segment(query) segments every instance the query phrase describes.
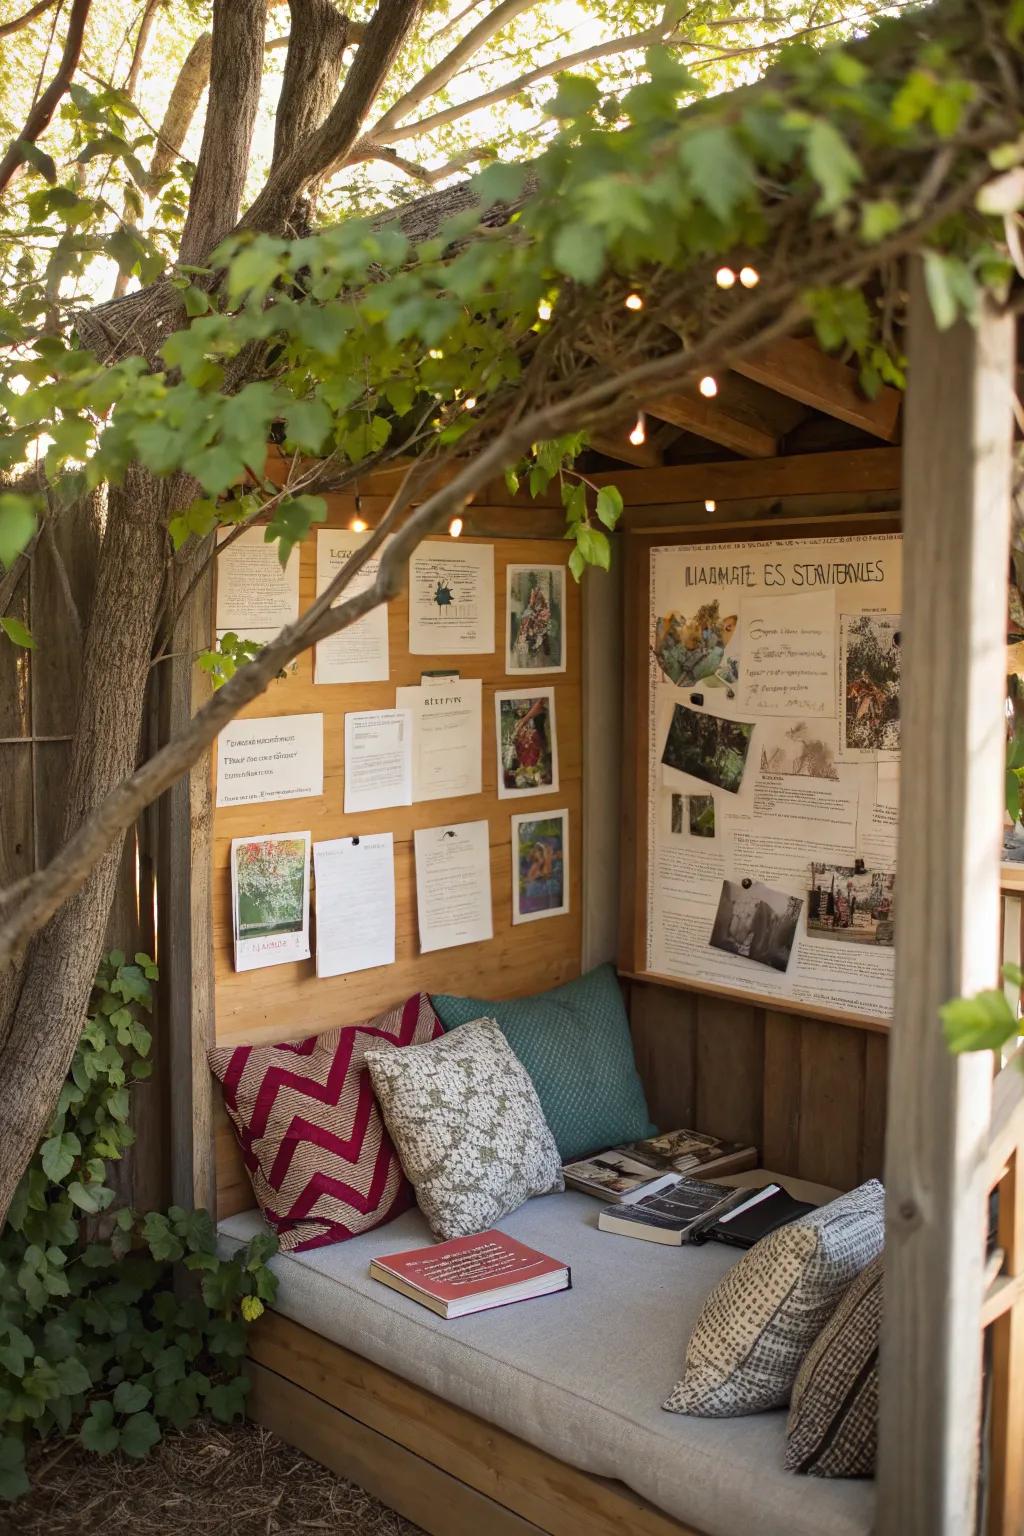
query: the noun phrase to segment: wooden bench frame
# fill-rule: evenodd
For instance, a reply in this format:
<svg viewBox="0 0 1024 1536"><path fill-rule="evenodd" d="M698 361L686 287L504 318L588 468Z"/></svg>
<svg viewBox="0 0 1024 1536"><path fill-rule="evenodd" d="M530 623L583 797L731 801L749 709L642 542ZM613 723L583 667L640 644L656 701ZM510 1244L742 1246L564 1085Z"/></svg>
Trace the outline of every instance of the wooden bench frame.
<svg viewBox="0 0 1024 1536"><path fill-rule="evenodd" d="M250 1415L280 1438L355 1483L434 1536L582 1536L702 1536L693 1528L676 1522L620 1483L581 1471L273 1311L252 1331L250 1364Z"/></svg>

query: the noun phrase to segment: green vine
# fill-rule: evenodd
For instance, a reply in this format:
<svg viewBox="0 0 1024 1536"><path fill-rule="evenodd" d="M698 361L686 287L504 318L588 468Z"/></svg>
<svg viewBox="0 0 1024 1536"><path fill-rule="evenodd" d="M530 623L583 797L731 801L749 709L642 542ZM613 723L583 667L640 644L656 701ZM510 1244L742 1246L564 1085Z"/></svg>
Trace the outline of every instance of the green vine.
<svg viewBox="0 0 1024 1536"><path fill-rule="evenodd" d="M83 1033L50 1126L17 1191L0 1243L0 1499L13 1500L29 1489L24 1456L30 1436L76 1435L84 1447L103 1456L116 1450L141 1459L160 1440L164 1426L183 1427L203 1409L225 1424L243 1413L248 1382L242 1373L246 1329L274 1299L276 1282L266 1263L278 1246L271 1235L259 1235L231 1261L219 1258L209 1213L173 1206L164 1214L117 1207L108 1169L135 1140L129 1122L131 1085L151 1075L151 1034L147 1024L157 966L143 953L130 962L116 950L100 964ZM181 1284L181 1268L195 1276L193 1284Z"/></svg>

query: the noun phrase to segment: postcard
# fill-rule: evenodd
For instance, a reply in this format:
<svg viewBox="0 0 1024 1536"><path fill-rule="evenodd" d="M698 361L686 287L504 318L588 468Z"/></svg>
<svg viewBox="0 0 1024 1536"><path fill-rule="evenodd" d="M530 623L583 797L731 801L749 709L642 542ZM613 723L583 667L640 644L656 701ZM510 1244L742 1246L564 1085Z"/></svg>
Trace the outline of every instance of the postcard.
<svg viewBox="0 0 1024 1536"><path fill-rule="evenodd" d="M665 766L698 779L733 794L738 793L742 782L754 726L750 723L726 719L692 709L686 705L675 704L661 760Z"/></svg>
<svg viewBox="0 0 1024 1536"><path fill-rule="evenodd" d="M556 793L559 788L558 759L554 688L543 685L535 688L495 692L497 768L498 798L523 798L534 795Z"/></svg>
<svg viewBox="0 0 1024 1536"><path fill-rule="evenodd" d="M570 905L568 811L563 809L538 815L520 814L511 816L512 884L512 922L518 924L568 913Z"/></svg>
<svg viewBox="0 0 1024 1536"><path fill-rule="evenodd" d="M835 597L831 591L812 594L762 595L745 597L743 604L744 664L739 708L755 716L833 716L835 711Z"/></svg>
<svg viewBox="0 0 1024 1536"><path fill-rule="evenodd" d="M811 865L811 879L807 903L807 932L809 936L855 943L892 946L894 940L894 897L895 875L891 872L822 863Z"/></svg>
<svg viewBox="0 0 1024 1536"><path fill-rule="evenodd" d="M231 840L232 913L236 972L309 958L309 886L310 836L309 831Z"/></svg>
<svg viewBox="0 0 1024 1536"><path fill-rule="evenodd" d="M508 565L506 572L506 672L511 673L541 673L564 672L566 664L565 602L565 567L560 565Z"/></svg>
<svg viewBox="0 0 1024 1536"><path fill-rule="evenodd" d="M901 618L891 614L842 615L840 620L840 758L847 760L892 759L898 756L900 748Z"/></svg>
<svg viewBox="0 0 1024 1536"><path fill-rule="evenodd" d="M760 882L724 880L710 940L712 946L727 953L784 972L788 967L803 903L801 899Z"/></svg>
<svg viewBox="0 0 1024 1536"><path fill-rule="evenodd" d="M768 720L759 725L757 737L759 770L764 774L839 781L840 775L838 762L838 727L836 721L795 719L791 720Z"/></svg>
<svg viewBox="0 0 1024 1536"><path fill-rule="evenodd" d="M655 660L667 680L681 687L691 687L699 683L710 688L734 689L739 677L739 620L735 609L723 611L717 598L696 607L688 616L674 609L656 619L652 650Z"/></svg>

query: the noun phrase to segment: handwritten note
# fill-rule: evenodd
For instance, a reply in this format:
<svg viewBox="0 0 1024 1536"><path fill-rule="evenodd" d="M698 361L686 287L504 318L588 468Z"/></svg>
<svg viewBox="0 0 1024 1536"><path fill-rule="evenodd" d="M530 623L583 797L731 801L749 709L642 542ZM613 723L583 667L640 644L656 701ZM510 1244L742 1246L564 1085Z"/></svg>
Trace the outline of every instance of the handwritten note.
<svg viewBox="0 0 1024 1536"><path fill-rule="evenodd" d="M832 593L821 594L755 597L744 603L742 614L743 660L741 671L742 709L759 715L816 717L835 715L835 605Z"/></svg>

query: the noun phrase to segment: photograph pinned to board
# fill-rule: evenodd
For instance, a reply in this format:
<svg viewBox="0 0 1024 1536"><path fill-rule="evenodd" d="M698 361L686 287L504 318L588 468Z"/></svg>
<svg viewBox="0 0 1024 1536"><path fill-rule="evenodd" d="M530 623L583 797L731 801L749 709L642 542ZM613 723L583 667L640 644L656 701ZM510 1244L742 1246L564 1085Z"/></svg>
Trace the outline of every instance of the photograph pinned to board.
<svg viewBox="0 0 1024 1536"><path fill-rule="evenodd" d="M309 928L310 883L309 878L311 835L308 831L232 839L231 851L232 913L236 972L304 959L310 957Z"/></svg>
<svg viewBox="0 0 1024 1536"><path fill-rule="evenodd" d="M556 793L559 788L557 738L554 689L550 686L495 692L498 798L523 798L534 795Z"/></svg>
<svg viewBox="0 0 1024 1536"><path fill-rule="evenodd" d="M738 793L743 779L754 725L701 712L682 704L675 704L661 760L664 765L733 794Z"/></svg>
<svg viewBox="0 0 1024 1536"><path fill-rule="evenodd" d="M895 875L891 872L828 864L812 864L807 904L807 934L812 937L864 944L892 946L894 942L894 899Z"/></svg>
<svg viewBox="0 0 1024 1536"><path fill-rule="evenodd" d="M446 541L424 541L409 557L409 654L416 655L489 654L495 651L494 551L493 544L476 545L450 539Z"/></svg>
<svg viewBox="0 0 1024 1536"><path fill-rule="evenodd" d="M654 657L666 679L682 688L702 683L709 687L735 688L739 675L739 656L738 616L736 611L723 611L718 598L699 606L688 616L677 610L670 611L656 620L652 649Z"/></svg>
<svg viewBox="0 0 1024 1536"><path fill-rule="evenodd" d="M759 752L758 762L761 773L772 775L819 778L835 781L839 779L838 750L838 726L834 721L770 720L762 723L758 734Z"/></svg>
<svg viewBox="0 0 1024 1536"><path fill-rule="evenodd" d="M237 720L229 723L218 736L216 804L218 808L236 805L263 803L294 798L317 797L323 795L323 714L311 713Z"/></svg>
<svg viewBox="0 0 1024 1536"><path fill-rule="evenodd" d="M688 795L673 791L670 795L669 826L671 835L681 837L714 838L716 834L714 797L710 795Z"/></svg>
<svg viewBox="0 0 1024 1536"><path fill-rule="evenodd" d="M561 673L566 669L565 597L565 567L558 565L508 565L506 572L506 672L511 673Z"/></svg>
<svg viewBox="0 0 1024 1536"><path fill-rule="evenodd" d="M516 814L511 817L512 883L512 920L515 925L569 913L569 827L568 810L563 810L538 814Z"/></svg>
<svg viewBox="0 0 1024 1536"><path fill-rule="evenodd" d="M900 750L901 619L898 614L840 615L840 757L849 760L896 758Z"/></svg>
<svg viewBox="0 0 1024 1536"><path fill-rule="evenodd" d="M724 880L710 940L712 946L725 952L783 972L787 971L796 935L803 900L761 882Z"/></svg>
<svg viewBox="0 0 1024 1536"><path fill-rule="evenodd" d="M415 829L414 840L418 923L421 953L489 940L493 937L491 886L490 828L487 820Z"/></svg>

